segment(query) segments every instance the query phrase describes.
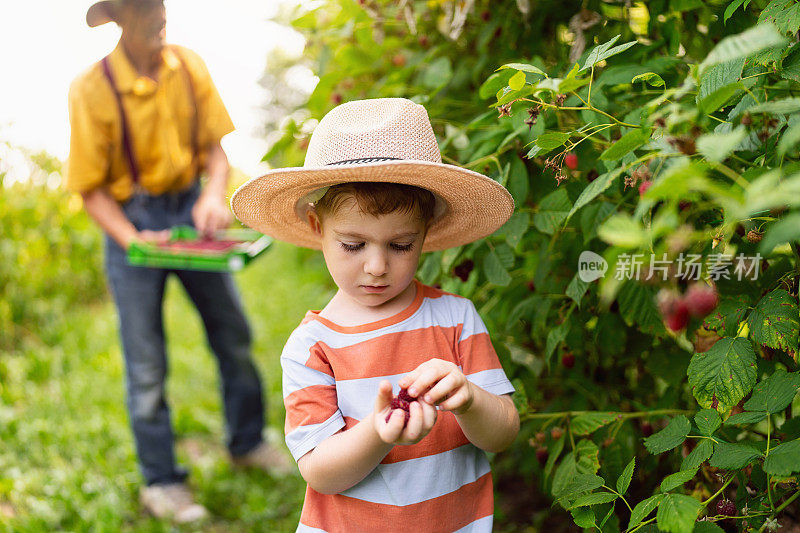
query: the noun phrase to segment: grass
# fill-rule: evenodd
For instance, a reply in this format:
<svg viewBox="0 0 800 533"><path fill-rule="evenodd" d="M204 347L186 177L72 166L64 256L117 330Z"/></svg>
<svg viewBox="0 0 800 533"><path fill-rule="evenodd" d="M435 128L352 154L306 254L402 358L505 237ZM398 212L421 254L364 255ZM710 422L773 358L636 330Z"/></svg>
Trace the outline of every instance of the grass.
<svg viewBox="0 0 800 533"><path fill-rule="evenodd" d="M141 481L124 403L124 373L114 306L108 301L72 309L63 318L55 342L46 345L33 337L14 353L0 355L0 531L175 531L169 524L141 515L137 495ZM190 469L190 483L200 501L210 509L214 517L203 529L207 531L293 531L297 526L305 485L299 475L281 480L260 472L232 470L227 459L216 364L206 345L201 321L175 278L166 289L165 312L170 368L168 392L176 434L179 461ZM268 405L268 435L282 441L284 415L282 403L279 355L284 342L308 308L320 308L334 292L320 255L277 242L270 252L236 276L255 337L254 356L259 367Z"/></svg>

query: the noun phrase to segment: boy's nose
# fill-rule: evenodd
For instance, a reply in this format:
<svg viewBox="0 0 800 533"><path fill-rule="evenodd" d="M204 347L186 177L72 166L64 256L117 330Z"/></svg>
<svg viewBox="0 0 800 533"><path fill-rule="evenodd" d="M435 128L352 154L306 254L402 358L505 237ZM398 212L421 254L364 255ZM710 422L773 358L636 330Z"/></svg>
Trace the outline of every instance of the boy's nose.
<svg viewBox="0 0 800 533"><path fill-rule="evenodd" d="M364 272L369 275L376 277L379 277L386 273L388 266L386 255L383 251L376 250L369 254L364 264Z"/></svg>

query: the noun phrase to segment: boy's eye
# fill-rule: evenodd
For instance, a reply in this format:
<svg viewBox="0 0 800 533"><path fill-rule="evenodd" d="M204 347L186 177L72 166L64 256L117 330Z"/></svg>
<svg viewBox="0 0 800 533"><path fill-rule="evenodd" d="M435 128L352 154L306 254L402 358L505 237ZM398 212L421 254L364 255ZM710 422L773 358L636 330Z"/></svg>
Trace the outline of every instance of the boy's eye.
<svg viewBox="0 0 800 533"><path fill-rule="evenodd" d="M413 246L413 243L403 244L392 243L390 246L397 251L406 252L411 250Z"/></svg>
<svg viewBox="0 0 800 533"><path fill-rule="evenodd" d="M354 252L364 247L364 243L350 243L340 242L340 243L342 247L345 251Z"/></svg>

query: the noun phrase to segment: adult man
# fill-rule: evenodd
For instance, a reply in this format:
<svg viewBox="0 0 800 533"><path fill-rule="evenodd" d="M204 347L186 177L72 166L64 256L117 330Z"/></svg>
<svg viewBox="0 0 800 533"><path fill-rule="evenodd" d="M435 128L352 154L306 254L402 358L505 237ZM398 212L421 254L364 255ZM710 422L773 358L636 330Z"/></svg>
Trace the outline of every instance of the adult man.
<svg viewBox="0 0 800 533"><path fill-rule="evenodd" d="M285 456L262 440L264 409L260 380L250 354L250 333L232 277L226 274L133 267L126 263L126 249L135 241L161 242L168 238L171 226L191 224L208 236L230 224L232 217L225 198L229 166L219 140L234 127L201 58L190 50L165 44L165 11L163 0L114 0L95 3L87 11L87 23L92 27L114 20L123 31L116 50L73 80L69 95L71 143L67 172L68 189L81 193L87 212L106 233L106 271L117 307L126 366L127 402L141 470L147 484L139 493L143 507L154 515L185 523L207 516L206 508L194 502L184 482L187 473L175 464L172 428L163 390L167 369L162 320L162 300L167 274L176 273L203 319L209 344L219 361L228 437L227 442L234 464L284 472L290 467ZM204 168L207 180L202 189L197 174Z"/></svg>

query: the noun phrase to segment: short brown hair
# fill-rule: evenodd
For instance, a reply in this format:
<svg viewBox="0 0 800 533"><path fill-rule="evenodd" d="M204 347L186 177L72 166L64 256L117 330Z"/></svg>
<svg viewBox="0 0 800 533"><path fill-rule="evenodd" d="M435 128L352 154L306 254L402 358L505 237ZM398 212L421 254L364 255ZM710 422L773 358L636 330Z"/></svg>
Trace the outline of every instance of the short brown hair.
<svg viewBox="0 0 800 533"><path fill-rule="evenodd" d="M315 209L320 217L337 212L349 198L354 199L361 211L374 216L390 214L394 212L409 213L418 216L427 226L434 217L435 197L430 191L416 186L403 184L380 182L349 182L331 186L323 197L314 204Z"/></svg>

